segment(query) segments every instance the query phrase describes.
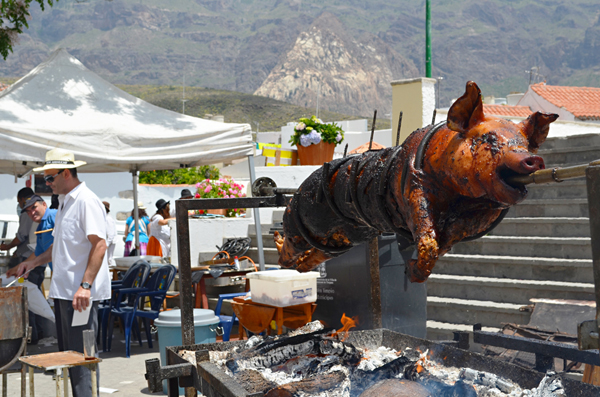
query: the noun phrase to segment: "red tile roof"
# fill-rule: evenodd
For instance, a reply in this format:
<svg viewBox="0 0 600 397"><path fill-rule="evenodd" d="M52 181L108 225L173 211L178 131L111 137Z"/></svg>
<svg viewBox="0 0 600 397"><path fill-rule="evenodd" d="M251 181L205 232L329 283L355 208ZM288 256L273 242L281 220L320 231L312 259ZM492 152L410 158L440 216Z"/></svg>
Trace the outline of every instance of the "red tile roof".
<svg viewBox="0 0 600 397"><path fill-rule="evenodd" d="M534 112L527 106L512 106L504 105L488 104L484 104L484 114L489 115L499 116L518 117L527 117Z"/></svg>
<svg viewBox="0 0 600 397"><path fill-rule="evenodd" d="M369 150L369 142L366 143L354 149L347 154L350 154L361 153L365 152ZM378 142L373 141L371 146L371 150L378 150L383 149L386 147L382 145L377 143Z"/></svg>
<svg viewBox="0 0 600 397"><path fill-rule="evenodd" d="M600 88L592 87L580 87L558 86L553 86L542 83L538 83L530 86L534 92L558 107L562 107L571 113L577 118L582 120L591 119L600 120Z"/></svg>

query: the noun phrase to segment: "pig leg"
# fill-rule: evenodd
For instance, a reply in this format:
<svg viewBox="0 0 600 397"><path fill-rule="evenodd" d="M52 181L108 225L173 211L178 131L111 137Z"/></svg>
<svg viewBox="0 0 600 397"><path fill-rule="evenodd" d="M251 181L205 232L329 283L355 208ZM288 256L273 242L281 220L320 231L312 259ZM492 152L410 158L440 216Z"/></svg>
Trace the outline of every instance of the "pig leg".
<svg viewBox="0 0 600 397"><path fill-rule="evenodd" d="M288 268L293 267L300 272L304 272L311 271L321 263L333 257L320 250L313 248L306 250L298 250L291 240L286 237L282 237L277 231L274 234L274 240L280 256L278 263L281 267Z"/></svg>
<svg viewBox="0 0 600 397"><path fill-rule="evenodd" d="M409 202L410 206L409 224L412 224L411 230L415 239L418 256L416 260L411 260L407 269L408 276L411 282L423 282L427 280L439 256L439 244L437 238L437 234L431 214L429 200L421 189L414 189L410 194Z"/></svg>

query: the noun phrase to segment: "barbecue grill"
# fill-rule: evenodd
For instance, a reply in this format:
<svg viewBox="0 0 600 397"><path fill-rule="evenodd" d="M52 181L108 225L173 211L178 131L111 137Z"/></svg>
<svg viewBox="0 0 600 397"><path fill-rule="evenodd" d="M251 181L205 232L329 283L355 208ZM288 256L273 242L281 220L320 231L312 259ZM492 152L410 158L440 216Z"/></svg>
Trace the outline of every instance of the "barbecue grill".
<svg viewBox="0 0 600 397"><path fill-rule="evenodd" d="M209 351L231 351L234 347L242 348L247 341L228 342L183 346L167 347L167 366L161 368L158 359L148 360L146 364L148 384L151 392L162 390L162 379L169 379L169 396L177 395L178 382L182 386L193 387L207 397L261 397L264 393L250 393L235 379L231 377L209 360ZM457 348L448 344L438 343L383 329L376 330L350 331L346 341L357 347L373 349L383 346L401 351L410 348L414 350L429 351L429 360L434 361L443 367L469 368L473 370L491 373L510 381L525 389L537 388L545 374L491 358L480 354ZM568 397L600 395L600 387L587 384L559 375ZM190 351L195 352L196 366L182 356L181 351Z"/></svg>

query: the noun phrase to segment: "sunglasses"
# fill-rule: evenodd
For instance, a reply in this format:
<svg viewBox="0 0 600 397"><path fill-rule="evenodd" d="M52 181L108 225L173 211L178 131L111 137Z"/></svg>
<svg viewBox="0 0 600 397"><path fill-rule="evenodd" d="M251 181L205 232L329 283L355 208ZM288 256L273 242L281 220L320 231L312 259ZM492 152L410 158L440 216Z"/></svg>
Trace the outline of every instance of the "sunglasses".
<svg viewBox="0 0 600 397"><path fill-rule="evenodd" d="M53 175L46 175L43 177L45 181L45 182L49 183L53 183L56 177L64 171L64 170L65 169L61 170L57 173Z"/></svg>

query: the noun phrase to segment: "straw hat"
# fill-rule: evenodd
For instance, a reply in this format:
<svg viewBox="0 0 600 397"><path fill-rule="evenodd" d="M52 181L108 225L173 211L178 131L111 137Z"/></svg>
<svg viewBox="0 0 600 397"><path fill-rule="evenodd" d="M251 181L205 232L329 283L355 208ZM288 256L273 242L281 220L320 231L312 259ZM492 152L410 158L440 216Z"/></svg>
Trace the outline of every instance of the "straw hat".
<svg viewBox="0 0 600 397"><path fill-rule="evenodd" d="M138 209L142 209L143 210L147 209L147 206L146 208L143 202L138 202Z"/></svg>
<svg viewBox="0 0 600 397"><path fill-rule="evenodd" d="M49 169L70 169L79 167L87 163L84 161L75 161L74 154L65 150L60 148L56 148L51 150L46 153L45 158L45 165L41 167L35 168L32 171L37 172L43 171Z"/></svg>

